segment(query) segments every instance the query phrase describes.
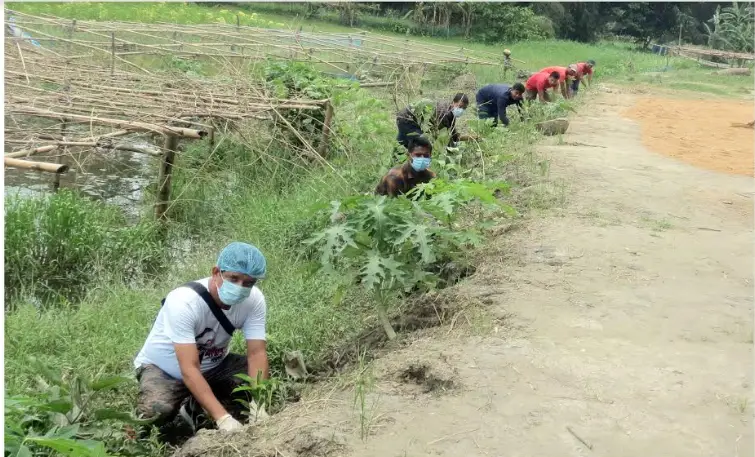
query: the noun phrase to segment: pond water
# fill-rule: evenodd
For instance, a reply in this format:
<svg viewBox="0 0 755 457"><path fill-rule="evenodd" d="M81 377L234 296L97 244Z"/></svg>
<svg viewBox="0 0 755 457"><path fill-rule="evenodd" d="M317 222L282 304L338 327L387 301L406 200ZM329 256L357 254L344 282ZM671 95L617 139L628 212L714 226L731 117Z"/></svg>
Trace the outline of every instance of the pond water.
<svg viewBox="0 0 755 457"><path fill-rule="evenodd" d="M95 151L91 150L83 152L77 152L62 157L62 162L69 165L69 171L60 175L60 187L76 189L93 198L122 208L130 219L135 221L145 209L142 202L146 187L157 182L159 160L153 156L127 151ZM48 194L52 193L55 176L49 173L11 168L5 168L5 179L4 196L16 195L28 197ZM57 157L39 154L29 159L43 162L55 162ZM6 144L6 151L11 150Z"/></svg>

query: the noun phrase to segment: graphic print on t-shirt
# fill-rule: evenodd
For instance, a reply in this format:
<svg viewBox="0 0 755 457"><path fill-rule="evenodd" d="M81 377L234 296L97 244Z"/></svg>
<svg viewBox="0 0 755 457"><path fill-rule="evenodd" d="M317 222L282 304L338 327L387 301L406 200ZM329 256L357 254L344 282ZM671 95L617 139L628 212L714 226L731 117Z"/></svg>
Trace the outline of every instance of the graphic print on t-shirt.
<svg viewBox="0 0 755 457"><path fill-rule="evenodd" d="M196 343L199 353L199 360L203 362L207 361L211 363L222 361L225 353L225 348L219 347L214 347L216 334L212 328L205 328L196 338Z"/></svg>

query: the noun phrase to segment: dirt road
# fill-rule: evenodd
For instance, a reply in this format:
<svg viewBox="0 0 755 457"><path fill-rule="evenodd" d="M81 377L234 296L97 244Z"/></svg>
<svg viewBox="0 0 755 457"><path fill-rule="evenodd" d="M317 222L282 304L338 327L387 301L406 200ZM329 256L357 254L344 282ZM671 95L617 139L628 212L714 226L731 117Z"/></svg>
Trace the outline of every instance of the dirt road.
<svg viewBox="0 0 755 457"><path fill-rule="evenodd" d="M552 174L570 186L565 207L533 222L524 229L502 236L488 263L463 287L464 293L484 299L495 318L485 335L453 337L449 324L374 363L375 385L369 389L364 408L354 408L354 390L335 391L280 413L281 428L288 430L283 455L410 456L665 456L748 456L753 454L752 393L753 247L753 179L709 171L648 151L642 145L639 126L619 114L631 105L633 98L613 93L583 108L560 146L555 139L541 149L552 161ZM360 427L368 434L360 440Z"/></svg>

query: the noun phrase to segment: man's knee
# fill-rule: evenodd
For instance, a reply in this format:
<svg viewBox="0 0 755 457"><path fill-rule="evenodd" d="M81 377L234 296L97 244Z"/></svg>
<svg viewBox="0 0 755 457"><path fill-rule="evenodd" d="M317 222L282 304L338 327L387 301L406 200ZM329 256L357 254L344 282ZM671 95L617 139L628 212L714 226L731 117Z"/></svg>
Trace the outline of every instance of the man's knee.
<svg viewBox="0 0 755 457"><path fill-rule="evenodd" d="M160 425L165 423L172 419L177 413L180 405L175 405L161 398L140 398L137 407L137 413L141 419L152 420L155 425Z"/></svg>
<svg viewBox="0 0 755 457"><path fill-rule="evenodd" d="M140 384L138 400L137 411L142 418L153 420L157 424L170 420L178 411L181 401L189 395L188 390L182 382L171 377L153 364L140 369L137 376Z"/></svg>

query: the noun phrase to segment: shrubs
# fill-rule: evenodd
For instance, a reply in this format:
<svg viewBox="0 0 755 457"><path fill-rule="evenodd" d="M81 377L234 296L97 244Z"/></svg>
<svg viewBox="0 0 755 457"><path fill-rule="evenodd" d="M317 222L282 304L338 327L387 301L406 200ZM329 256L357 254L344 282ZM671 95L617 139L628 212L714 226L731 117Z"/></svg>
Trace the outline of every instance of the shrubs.
<svg viewBox="0 0 755 457"><path fill-rule="evenodd" d="M121 276L127 282L146 272L153 271L161 264L162 254L157 226L149 221L129 226L121 210L86 198L66 189L50 196L30 198L6 197L5 214L5 276L6 308L18 298L35 298L41 301L75 301L84 296L93 277L104 272Z"/></svg>

